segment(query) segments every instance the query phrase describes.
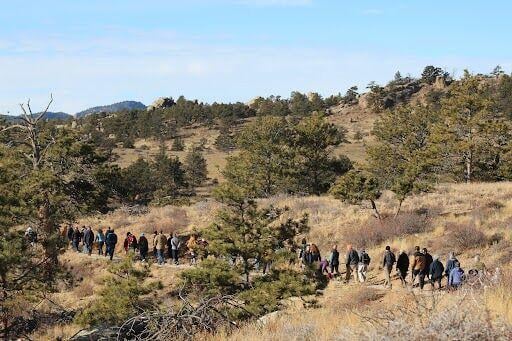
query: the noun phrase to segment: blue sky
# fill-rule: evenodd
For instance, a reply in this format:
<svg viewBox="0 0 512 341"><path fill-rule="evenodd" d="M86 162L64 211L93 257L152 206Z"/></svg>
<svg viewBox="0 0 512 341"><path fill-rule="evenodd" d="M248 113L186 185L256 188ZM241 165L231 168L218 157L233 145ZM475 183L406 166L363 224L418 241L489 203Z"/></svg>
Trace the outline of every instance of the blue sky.
<svg viewBox="0 0 512 341"><path fill-rule="evenodd" d="M288 96L291 91L317 91L324 95L342 92L352 85L363 87L370 81L385 82L398 70L405 74L418 75L425 65L432 64L442 67L458 76L467 68L474 72L488 72L498 63L509 73L512 66L512 46L510 42L512 1L418 1L384 0L380 1L274 0L194 0L182 1L82 0L12 1L2 1L0 15L0 113L18 114L17 104L31 97L34 107L43 106L52 91L55 98L52 110L73 113L95 105L107 104L124 100L139 100L147 104L160 96L184 96L205 101L247 101L256 96L273 94Z"/></svg>

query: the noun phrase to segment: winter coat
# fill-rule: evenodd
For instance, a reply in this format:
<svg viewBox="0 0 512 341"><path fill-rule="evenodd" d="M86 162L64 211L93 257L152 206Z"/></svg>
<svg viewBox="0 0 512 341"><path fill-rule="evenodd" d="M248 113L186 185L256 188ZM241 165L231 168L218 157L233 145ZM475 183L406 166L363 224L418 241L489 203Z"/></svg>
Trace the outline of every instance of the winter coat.
<svg viewBox="0 0 512 341"><path fill-rule="evenodd" d="M87 229L84 233L84 238L83 236L84 244L90 246L94 243L94 234L92 231L92 230Z"/></svg>
<svg viewBox="0 0 512 341"><path fill-rule="evenodd" d="M455 268L455 263L458 263L458 261L455 257L452 259L448 259L447 264L446 262L445 275L448 277L450 274L452 269Z"/></svg>
<svg viewBox="0 0 512 341"><path fill-rule="evenodd" d="M346 256L346 265L357 265L359 262L359 256L357 252L357 251L352 249L352 250L349 251Z"/></svg>
<svg viewBox="0 0 512 341"><path fill-rule="evenodd" d="M444 267L442 263L438 260L436 260L431 263L429 270L430 277L433 279L438 279L443 277Z"/></svg>
<svg viewBox="0 0 512 341"><path fill-rule="evenodd" d="M73 238L72 238L74 242L80 242L82 239L82 233L78 230L74 230L73 234Z"/></svg>
<svg viewBox="0 0 512 341"><path fill-rule="evenodd" d="M432 255L427 252L427 253L423 254L425 255L426 264L425 265L425 270L428 271L429 271L431 264L433 263L433 259Z"/></svg>
<svg viewBox="0 0 512 341"><path fill-rule="evenodd" d="M101 242L105 242L105 236L103 232L98 232L96 235L96 236L95 240L100 243Z"/></svg>
<svg viewBox="0 0 512 341"><path fill-rule="evenodd" d="M125 250L128 251L128 249L132 248L135 249L137 248L137 241L135 237L136 236L130 235L128 236L127 236L125 240L123 245Z"/></svg>
<svg viewBox="0 0 512 341"><path fill-rule="evenodd" d="M311 252L311 256L312 262L321 261L321 257L320 253L315 252Z"/></svg>
<svg viewBox="0 0 512 341"><path fill-rule="evenodd" d="M334 266L338 266L339 264L339 252L337 250L333 250L330 257L330 264Z"/></svg>
<svg viewBox="0 0 512 341"><path fill-rule="evenodd" d="M462 282L464 278L464 271L459 267L454 267L450 272L449 277L449 281L448 283L450 286L455 285L460 285Z"/></svg>
<svg viewBox="0 0 512 341"><path fill-rule="evenodd" d="M400 254L397 261L396 268L402 272L407 272L409 268L410 263L409 258L407 254L403 252L403 253Z"/></svg>
<svg viewBox="0 0 512 341"><path fill-rule="evenodd" d="M145 236L141 236L139 239L139 244L138 242L140 252L147 252L149 248L148 241L146 237Z"/></svg>
<svg viewBox="0 0 512 341"><path fill-rule="evenodd" d="M156 244L155 246L157 250L164 250L167 243L167 239L165 235L163 234L158 234L156 238Z"/></svg>
<svg viewBox="0 0 512 341"><path fill-rule="evenodd" d="M426 258L424 254L420 252L415 252L414 257L413 255L413 260L412 267L411 265L412 270L416 270L423 271L426 269Z"/></svg>
<svg viewBox="0 0 512 341"><path fill-rule="evenodd" d="M369 265L371 260L371 259L368 254L364 251L363 250L359 256L359 260L360 264Z"/></svg>
<svg viewBox="0 0 512 341"><path fill-rule="evenodd" d="M69 228L67 232L67 236L68 240L73 240L74 230L73 228Z"/></svg>
<svg viewBox="0 0 512 341"><path fill-rule="evenodd" d="M106 245L114 246L116 245L118 240L117 235L113 232L108 232L106 236L105 241Z"/></svg>
<svg viewBox="0 0 512 341"><path fill-rule="evenodd" d="M181 245L181 240L177 237L173 237L170 242L172 251L173 250L179 250L179 249Z"/></svg>
<svg viewBox="0 0 512 341"><path fill-rule="evenodd" d="M396 257L393 252L389 251L391 250L386 250L384 254L383 261L383 267L386 267L391 268L396 262Z"/></svg>

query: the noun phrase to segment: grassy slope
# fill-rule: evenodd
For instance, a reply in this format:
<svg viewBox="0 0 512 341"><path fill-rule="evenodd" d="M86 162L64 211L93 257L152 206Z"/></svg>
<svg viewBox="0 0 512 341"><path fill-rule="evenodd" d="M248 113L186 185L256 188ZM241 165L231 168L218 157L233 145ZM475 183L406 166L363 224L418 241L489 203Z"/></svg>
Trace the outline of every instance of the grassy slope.
<svg viewBox="0 0 512 341"><path fill-rule="evenodd" d="M384 244L390 244L394 250L402 249L411 250L416 244L429 247L432 253L439 253L444 263L447 250L457 250L464 267L471 263L474 255L481 254L488 268L502 267L509 268L512 257L512 183L495 184L442 185L433 193L412 197L405 201L403 208L404 214L419 208L425 208L435 213L432 232L392 238L367 250L373 260L370 270L370 285L380 286L383 277L378 267ZM286 309L284 314L276 319L272 319L263 330L256 324L250 324L232 336L235 340L270 339L304 339L305 335L326 339L338 333L340 324L360 326L361 322L354 311L378 311L404 299L407 294L399 289L397 282L393 291L342 285L338 282L332 282L319 299L320 308L305 311L296 305ZM264 200L262 204L272 203L276 205L290 207L290 215L297 217L304 213L309 213L311 230L307 238L320 246L320 250L326 255L331 245L337 242L342 250L346 242L345 231L370 223L378 230L379 224L372 219L368 209L343 204L328 197L309 197L301 198L283 196ZM189 207L174 207L152 208L148 215L130 216L120 211L105 216L86 218L81 222L93 226L114 226L120 237L128 231L149 233L155 229L163 229L167 232L175 230L182 232L203 228L213 220L218 204L210 201L204 201ZM65 289L53 297L56 302L68 308L82 307L93 298L100 286L108 262L102 259L90 258L84 255L68 252L62 257L82 279L71 290ZM498 246L486 246L461 250L456 241L444 242L453 223L465 224L472 222L488 236L500 232L504 239ZM504 295L490 294L487 301L492 311L500 313L512 322L512 296L508 290ZM164 299L174 281L176 272L181 270L170 266L161 267L153 266L151 280L161 280L166 288L155 294ZM384 213L392 213L397 205L391 194L386 193L378 203ZM50 330L43 336L49 338L59 334L70 335L77 331L77 326L64 326Z"/></svg>

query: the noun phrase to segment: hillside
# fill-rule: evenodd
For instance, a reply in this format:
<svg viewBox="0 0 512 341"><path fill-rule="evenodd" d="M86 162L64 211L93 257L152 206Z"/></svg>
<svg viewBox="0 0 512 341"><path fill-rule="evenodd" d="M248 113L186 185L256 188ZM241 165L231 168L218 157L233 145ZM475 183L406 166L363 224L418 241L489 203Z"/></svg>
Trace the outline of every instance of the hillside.
<svg viewBox="0 0 512 341"><path fill-rule="evenodd" d="M47 112L45 116L46 121L47 120L54 121L66 121L72 119L73 117L72 115L62 112ZM8 123L14 123L20 120L19 116L4 115L0 115L0 119L4 120ZM34 114L37 115L38 113Z"/></svg>
<svg viewBox="0 0 512 341"><path fill-rule="evenodd" d="M146 108L146 107L143 103L135 101L124 101L113 104L93 107L80 112L76 113L75 117L80 118L85 117L91 114L103 112L111 113L112 112L117 112L127 110L142 110Z"/></svg>
<svg viewBox="0 0 512 341"><path fill-rule="evenodd" d="M300 340L309 339L328 340L334 337L345 339L352 333L369 337L376 334L364 334L371 317L394 309L394 319L406 322L415 317L407 315L406 303L415 309L435 298L440 307L450 307L461 302L468 293L439 293L434 296L427 284L424 291L402 289L397 278L393 279L393 290L385 290L382 285L383 276L379 266L384 246L389 244L396 253L401 249L411 252L416 244L428 248L432 254L439 254L444 264L448 251L455 251L465 270L471 268L474 256L479 254L489 270L499 268L504 273L511 269L512 253L512 219L512 183L483 184L441 185L432 193L413 197L405 201L401 220L402 224L412 224L419 219L424 223L415 231L398 235L390 234L379 237L376 232L389 233L390 225L380 226L367 209L346 205L327 197L311 197L301 198L280 196L264 200L260 204L272 204L279 207L288 206L290 210L287 215L291 217L309 213L311 229L305 237L308 241L319 245L322 254L326 255L333 244L338 244L343 255L346 243L351 243L359 249L364 241L372 261L367 284L344 284L340 281L332 281L317 297L317 307L304 308L302 301L287 300L284 311L267 316L264 320L246 325L229 336L222 333L208 336L208 339L222 340L226 338L237 340ZM97 216L84 219L79 222L96 227L112 226L121 237L129 231L138 235L144 231L148 236L153 230L162 229L166 234L176 231L182 234L201 230L211 222L219 205L208 200L189 207L173 207L151 208L149 214L129 215L123 210L104 216ZM65 263L82 277L69 292L66 288L51 297L53 301L67 310L79 309L95 298L100 288L108 261L69 251L64 254ZM491 320L512 322L512 287L507 282L488 289L485 295L478 298L478 304L488 308ZM189 267L187 265L159 267L153 264L151 280L161 280L164 288L153 295L164 302L174 286L177 273ZM78 325L54 326L34 337L52 339L58 336L68 337L79 331ZM391 195L385 195L378 203L384 214L391 214L397 204ZM473 327L468 320L466 328L479 328L481 310L478 305L470 305L475 317ZM375 233L365 236L356 236L369 228ZM440 314L442 308L433 307L432 314ZM118 246L118 255L124 258L124 252ZM414 328L408 328L409 333L420 333ZM372 332L377 333L379 329L374 325ZM476 233L477 237L463 235ZM480 289L474 289L476 296Z"/></svg>

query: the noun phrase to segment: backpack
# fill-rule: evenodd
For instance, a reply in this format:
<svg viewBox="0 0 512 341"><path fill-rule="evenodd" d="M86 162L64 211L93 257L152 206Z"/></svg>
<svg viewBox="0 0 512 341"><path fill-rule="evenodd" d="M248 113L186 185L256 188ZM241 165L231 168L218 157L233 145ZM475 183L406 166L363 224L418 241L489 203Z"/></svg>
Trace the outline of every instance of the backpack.
<svg viewBox="0 0 512 341"><path fill-rule="evenodd" d="M367 253L365 252L364 251L361 255L361 263L368 265L370 264L371 259Z"/></svg>

